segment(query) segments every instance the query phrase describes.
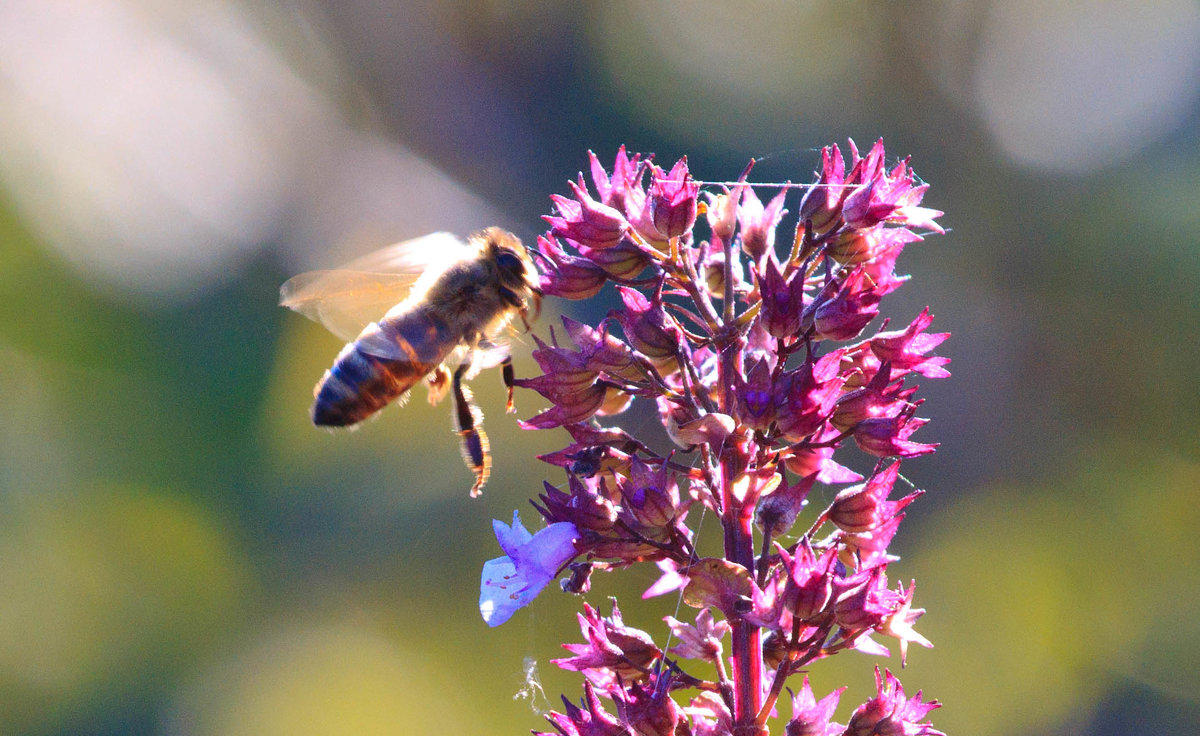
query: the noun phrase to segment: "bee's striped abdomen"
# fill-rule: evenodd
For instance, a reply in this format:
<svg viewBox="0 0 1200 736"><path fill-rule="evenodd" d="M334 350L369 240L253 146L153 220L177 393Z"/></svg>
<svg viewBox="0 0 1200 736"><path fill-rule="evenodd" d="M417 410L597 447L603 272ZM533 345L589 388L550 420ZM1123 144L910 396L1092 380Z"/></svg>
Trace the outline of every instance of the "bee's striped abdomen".
<svg viewBox="0 0 1200 736"><path fill-rule="evenodd" d="M369 327L358 340L345 346L332 366L317 385L312 410L312 421L319 426L349 426L362 421L402 395L441 363L458 342L442 320L422 309L415 309L382 320L376 328ZM402 358L380 357L379 353L405 356Z"/></svg>

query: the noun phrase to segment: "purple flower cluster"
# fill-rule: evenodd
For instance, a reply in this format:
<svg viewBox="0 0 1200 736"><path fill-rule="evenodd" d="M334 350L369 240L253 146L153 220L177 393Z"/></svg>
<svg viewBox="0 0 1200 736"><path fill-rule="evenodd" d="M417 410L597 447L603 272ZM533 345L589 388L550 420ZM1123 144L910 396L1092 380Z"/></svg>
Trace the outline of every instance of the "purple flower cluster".
<svg viewBox="0 0 1200 736"><path fill-rule="evenodd" d="M584 700L548 717L562 736L617 734L764 735L786 682L813 662L847 649L887 656L877 636L898 639L902 664L910 643L931 646L912 626L925 611L913 607L914 585L888 586L889 544L919 491L891 500L902 460L934 452L936 445L911 439L922 425L913 377L944 378L947 359L931 353L948 335L927 332L933 319L926 308L899 331L879 319L882 299L908 280L894 271L899 254L925 232L943 232L934 219L943 213L919 206L927 186L918 182L906 159L887 168L881 141L862 157L851 141L848 162L836 146L824 148L821 169L800 200L798 222L779 246L787 188L765 204L744 179L702 197L684 159L667 171L621 149L610 171L591 155L592 193L581 175L568 196L555 196L549 231L537 241L544 293L586 300L612 281L622 304L594 326L563 318L563 330L533 352L543 374L517 383L547 398L549 408L522 423L527 429L565 428L572 442L541 459L566 475L559 485L547 483L534 505L549 526L532 536L518 523L496 526L506 555L486 565L480 607L491 626L504 622L561 572L567 591L586 593L592 572L652 562L663 572L646 596L675 593L698 611L692 623L666 617L666 643L625 624L614 600L607 616L587 604L579 617L584 643L564 645L572 655L555 663L585 676ZM923 720L938 703L908 697L893 674L876 670L877 695L852 712L847 726L831 722L841 689L817 701L806 680L794 697L786 734L940 734ZM637 398L653 400L673 452L657 452L664 440L636 437L601 418L620 414ZM700 556L692 523L705 514L719 521L724 536L722 557ZM816 483L839 488L828 506L797 528ZM866 478L840 463L839 451L854 446L874 465ZM686 671L687 660L706 662L715 679L703 679ZM696 231L697 220L706 221L706 238Z"/></svg>

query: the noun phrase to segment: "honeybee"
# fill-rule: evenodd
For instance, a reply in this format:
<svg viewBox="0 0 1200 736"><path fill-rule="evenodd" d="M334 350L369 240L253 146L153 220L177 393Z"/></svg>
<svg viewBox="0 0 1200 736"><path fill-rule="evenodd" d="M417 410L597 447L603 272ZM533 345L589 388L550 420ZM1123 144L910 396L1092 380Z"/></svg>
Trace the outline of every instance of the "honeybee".
<svg viewBox="0 0 1200 736"><path fill-rule="evenodd" d="M315 387L311 416L316 426L351 427L401 398L423 378L430 389L430 402L436 404L449 391L453 392L455 429L461 441L464 460L476 477L470 494L477 497L489 477L491 462L488 439L482 428L482 415L464 382L484 368L500 365L508 393L508 411L512 411L513 374L509 346L513 320L519 317L527 330L540 311L542 295L535 266L518 237L493 226L471 235L466 243L449 233L437 233L395 244L333 270L302 273L282 284L280 303L325 326L336 335L349 341Z"/></svg>

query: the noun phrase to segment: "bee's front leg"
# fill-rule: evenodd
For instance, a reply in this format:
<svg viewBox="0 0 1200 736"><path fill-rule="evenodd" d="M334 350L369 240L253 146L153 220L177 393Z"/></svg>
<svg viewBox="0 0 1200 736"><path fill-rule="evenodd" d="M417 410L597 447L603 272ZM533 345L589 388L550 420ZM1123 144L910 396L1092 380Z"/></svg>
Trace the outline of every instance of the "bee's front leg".
<svg viewBox="0 0 1200 736"><path fill-rule="evenodd" d="M515 374L511 356L506 356L501 363L503 380L507 393L506 412L511 414L515 412L514 401L514 396Z"/></svg>
<svg viewBox="0 0 1200 736"><path fill-rule="evenodd" d="M458 366L453 375L452 388L455 405L455 427L461 441L461 448L465 463L477 476L469 494L476 498L480 493L490 474L491 460L489 441L482 427L483 414L472 401L469 389L463 385L463 377L471 365L468 359Z"/></svg>

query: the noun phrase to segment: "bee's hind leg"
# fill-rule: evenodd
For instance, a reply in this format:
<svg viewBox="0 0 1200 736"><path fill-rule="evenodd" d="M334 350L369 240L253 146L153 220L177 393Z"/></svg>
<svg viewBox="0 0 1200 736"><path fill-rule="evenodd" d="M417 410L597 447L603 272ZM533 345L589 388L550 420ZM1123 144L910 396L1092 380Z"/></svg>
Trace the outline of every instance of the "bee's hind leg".
<svg viewBox="0 0 1200 736"><path fill-rule="evenodd" d="M501 363L503 381L507 391L506 412L511 414L515 412L514 401L514 396L515 374L512 362L511 356L506 356Z"/></svg>
<svg viewBox="0 0 1200 736"><path fill-rule="evenodd" d="M472 401L469 389L463 385L463 378L470 366L470 362L466 361L458 366L453 375L452 385L455 407L455 426L461 442L461 448L465 462L475 475L475 481L469 494L473 497L477 497L490 476L491 460L489 441L482 427L482 413Z"/></svg>

